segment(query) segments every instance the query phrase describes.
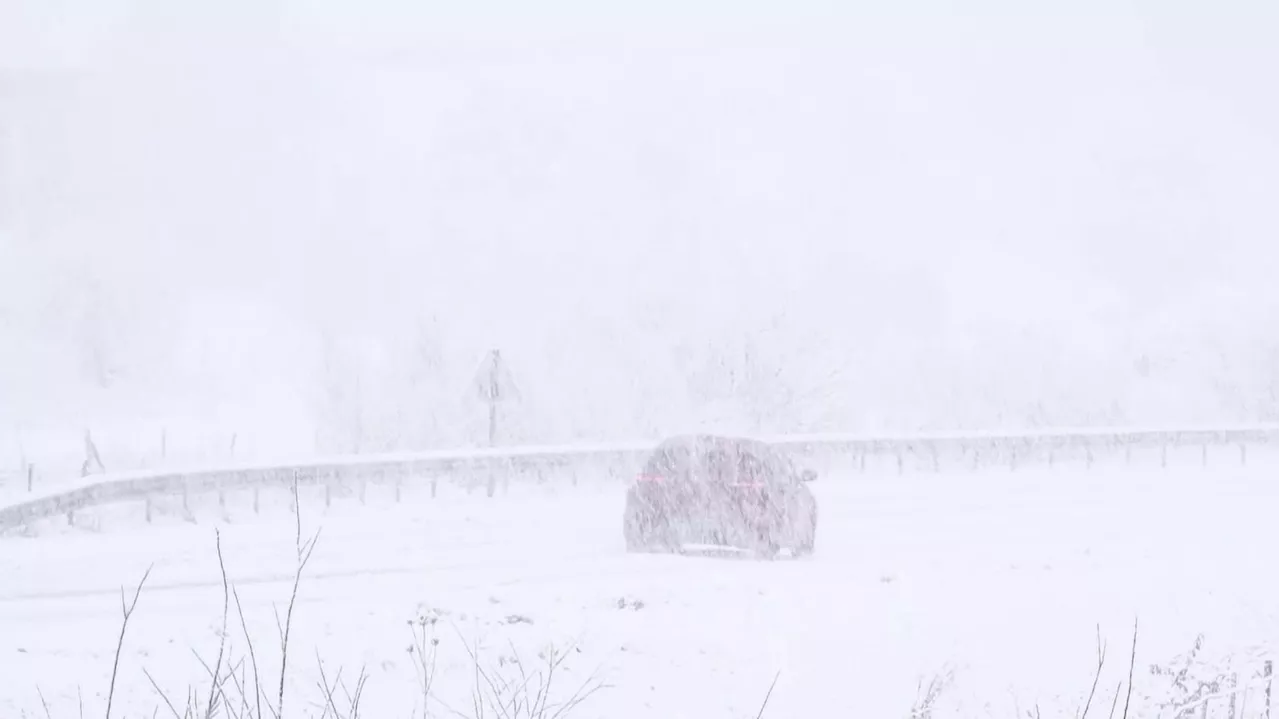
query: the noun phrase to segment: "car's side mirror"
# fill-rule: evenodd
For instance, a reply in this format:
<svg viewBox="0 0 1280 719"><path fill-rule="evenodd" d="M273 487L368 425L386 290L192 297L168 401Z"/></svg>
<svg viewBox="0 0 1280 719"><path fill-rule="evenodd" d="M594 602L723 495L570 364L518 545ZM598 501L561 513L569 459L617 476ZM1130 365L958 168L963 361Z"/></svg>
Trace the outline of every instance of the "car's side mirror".
<svg viewBox="0 0 1280 719"><path fill-rule="evenodd" d="M809 469L804 469L800 475L800 480L803 482L811 482L817 479L817 474L815 470Z"/></svg>

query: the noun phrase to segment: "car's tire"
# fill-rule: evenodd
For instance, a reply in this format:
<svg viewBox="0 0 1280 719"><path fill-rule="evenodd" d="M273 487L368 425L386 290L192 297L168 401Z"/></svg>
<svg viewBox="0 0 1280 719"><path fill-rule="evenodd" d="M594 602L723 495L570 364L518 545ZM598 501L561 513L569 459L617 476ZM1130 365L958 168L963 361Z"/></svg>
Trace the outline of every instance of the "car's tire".
<svg viewBox="0 0 1280 719"><path fill-rule="evenodd" d="M780 544L772 539L764 543L758 551L758 555L762 558L768 560L775 560L779 555L782 548Z"/></svg>
<svg viewBox="0 0 1280 719"><path fill-rule="evenodd" d="M629 512L624 518L623 534L627 553L636 553L648 551L647 541L641 524L638 518Z"/></svg>
<svg viewBox="0 0 1280 719"><path fill-rule="evenodd" d="M639 517L629 514L624 519L624 537L627 553L650 553L661 552L666 553L678 551L679 545L671 539L670 532L664 524L645 522Z"/></svg>
<svg viewBox="0 0 1280 719"><path fill-rule="evenodd" d="M810 513L807 519L805 528L793 550L794 556L807 556L813 553L816 539L816 511Z"/></svg>
<svg viewBox="0 0 1280 719"><path fill-rule="evenodd" d="M756 558L769 560L776 559L786 545L785 525L780 527L776 526L750 530L743 548L747 549Z"/></svg>

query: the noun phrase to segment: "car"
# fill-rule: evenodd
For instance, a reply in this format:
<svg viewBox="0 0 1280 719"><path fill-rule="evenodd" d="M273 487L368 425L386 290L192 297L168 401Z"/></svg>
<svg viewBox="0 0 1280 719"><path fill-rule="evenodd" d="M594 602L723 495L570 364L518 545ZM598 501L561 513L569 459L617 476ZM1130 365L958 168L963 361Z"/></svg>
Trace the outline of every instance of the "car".
<svg viewBox="0 0 1280 719"><path fill-rule="evenodd" d="M707 435L673 437L660 443L650 454L641 471L627 489L622 529L628 552L679 552L689 545L708 545L742 550L773 558L785 549L793 556L809 555L814 549L817 525L817 502L807 483L817 478L813 470L798 471L787 456L765 443L749 439Z"/></svg>

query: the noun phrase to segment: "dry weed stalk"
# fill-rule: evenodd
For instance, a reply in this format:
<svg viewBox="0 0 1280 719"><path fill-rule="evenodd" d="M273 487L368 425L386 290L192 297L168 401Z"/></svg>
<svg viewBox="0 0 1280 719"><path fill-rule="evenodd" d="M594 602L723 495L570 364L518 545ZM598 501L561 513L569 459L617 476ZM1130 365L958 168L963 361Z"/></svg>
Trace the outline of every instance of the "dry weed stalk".
<svg viewBox="0 0 1280 719"><path fill-rule="evenodd" d="M1077 715L1082 719L1086 719L1091 708L1105 663L1107 645L1101 638L1100 625L1096 626L1097 658L1095 673L1088 696L1082 709ZM1135 616L1134 630L1128 679L1128 685L1122 717L1127 717L1133 690L1133 675L1136 658L1137 628L1137 619ZM1115 713L1121 693L1121 689L1126 686L1123 679L1117 685L1108 719L1114 719Z"/></svg>
<svg viewBox="0 0 1280 719"><path fill-rule="evenodd" d="M765 695L759 710L756 715L756 719L762 719L769 700L780 676L780 669L775 675Z"/></svg>
<svg viewBox="0 0 1280 719"><path fill-rule="evenodd" d="M301 578L318 542L319 530L304 542L296 475L292 487L295 512L295 543L296 561L291 592L283 622L278 611L274 612L281 648L281 672L274 705L263 686L253 640L249 631L241 598L229 577L222 548L220 531L215 530L215 545L223 591L223 608L217 655L211 665L195 650L191 651L209 678L208 696L201 698L199 690L191 686L180 704L167 694L145 666L141 669L160 701L156 714L164 707L174 719L281 719L284 715L284 691L288 672L291 629ZM434 694L439 640L434 635L436 616L409 621L414 637L413 653L425 719L431 716L429 702L433 700L461 719L562 719L596 692L607 687L594 671L564 701L551 702L552 689L569 656L579 651L575 643L563 649L552 647L540 654L546 663L535 671L527 671L513 645L511 663L519 674L518 678L509 676L502 666L485 668L478 649L463 642L473 667L472 714L465 714L448 707ZM369 676L363 667L352 688L346 685L340 668L332 682L317 651L321 719L359 719L363 695ZM121 589L122 619L107 700L106 719L110 719L126 630L152 569L148 567L129 602ZM245 648L245 656L235 657L235 647L227 633L233 599ZM757 716L762 716L778 678L776 674ZM37 687L46 718L53 716L42 692ZM345 709L339 705L339 698L345 698Z"/></svg>
<svg viewBox="0 0 1280 719"><path fill-rule="evenodd" d="M911 708L909 715L910 719L928 719L932 716L933 708L942 692L954 681L954 669L948 666L943 669L941 673L934 676L926 688L922 681L918 682L917 697Z"/></svg>
<svg viewBox="0 0 1280 719"><path fill-rule="evenodd" d="M413 640L408 650L412 658L417 676L422 710L424 719L429 716L429 703L431 699L437 664L437 648L440 642L435 636L435 627L438 617L423 615L416 620L409 620L410 632Z"/></svg>
<svg viewBox="0 0 1280 719"><path fill-rule="evenodd" d="M284 624L281 628L278 612L276 616L277 628L280 635L281 651L281 666L276 708L273 713L277 719L284 715L284 693L287 674L288 654L288 646L294 608L302 574L313 553L320 534L319 529L305 544L302 540L301 517L301 507L298 494L298 480L295 472L292 488L295 512L295 546L297 561L292 590L287 609Z"/></svg>
<svg viewBox="0 0 1280 719"><path fill-rule="evenodd" d="M105 719L110 719L119 665L124 639L129 621L136 607L142 589L153 567L149 566L143 575L135 590L135 593L131 602L126 603L124 587L121 587L121 604L123 616L117 645L114 657L111 677L108 692L105 714Z"/></svg>
<svg viewBox="0 0 1280 719"><path fill-rule="evenodd" d="M1100 625L1096 625L1097 657L1097 662L1095 674L1089 694L1082 711L1079 715L1081 719L1087 719L1088 713L1095 695L1098 683L1105 663L1106 649L1106 644L1102 641L1100 631Z"/></svg>
<svg viewBox="0 0 1280 719"><path fill-rule="evenodd" d="M539 655L545 655L545 665L532 672L528 671L513 645L510 663L516 667L518 677L508 677L500 666L486 669L481 659L478 646L469 645L458 631L470 659L473 676L471 692L471 713L467 714L451 707L425 688L424 696L433 699L453 715L462 719L561 719L597 692L608 687L598 677L598 669L589 675L565 701L553 703L550 699L556 677L565 671L563 664L570 655L579 651L575 643L561 650L551 647Z"/></svg>
<svg viewBox="0 0 1280 719"><path fill-rule="evenodd" d="M1131 650L1131 659L1128 678L1128 685L1126 693L1126 699L1122 719L1127 719L1133 688L1133 679L1134 667L1136 659L1136 648L1138 632L1138 620L1135 616L1133 638Z"/></svg>
<svg viewBox="0 0 1280 719"><path fill-rule="evenodd" d="M283 624L277 611L275 615L281 648L281 670L275 705L268 699L262 683L255 649L238 592L230 581L221 547L221 533L215 529L215 545L223 591L223 609L218 652L212 667L196 652L192 651L209 676L210 684L207 697L201 713L198 691L190 690L182 711L147 670L143 670L152 687L175 719L215 719L223 710L234 719L264 719L263 704L272 719L281 719L284 711L284 691L287 677L290 633L301 577L318 541L319 531L304 543L302 536L302 523L296 475L292 487L296 517L295 524L295 545L296 559L292 588ZM252 674L252 683L247 676L244 657L228 666L228 618L232 598L234 600ZM364 672L353 696L347 691L350 702L349 718L358 716L359 697L363 690ZM330 694L336 687L329 688L321 667L326 689ZM232 701L232 691L239 701ZM335 712L335 717L344 718Z"/></svg>

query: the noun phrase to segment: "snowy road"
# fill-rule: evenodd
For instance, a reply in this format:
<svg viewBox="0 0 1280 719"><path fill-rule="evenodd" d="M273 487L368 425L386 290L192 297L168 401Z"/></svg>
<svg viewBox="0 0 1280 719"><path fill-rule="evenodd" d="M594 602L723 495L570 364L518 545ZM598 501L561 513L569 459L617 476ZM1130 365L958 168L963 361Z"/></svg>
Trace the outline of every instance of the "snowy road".
<svg viewBox="0 0 1280 719"><path fill-rule="evenodd" d="M322 527L319 544L302 581L290 645L289 716L320 716L317 654L331 679L339 664L351 678L364 666L370 675L364 706L366 716L421 716L406 621L425 611L439 612L440 664L435 691L448 706L470 708L471 662L458 637L481 644L484 656L495 663L517 651L528 662L547 644L578 643L559 680L567 692L597 668L609 685L573 714L588 717L753 717L775 672L781 672L767 716L902 716L917 694L917 683L952 665L957 677L939 705L961 715L1009 715L1016 702L1071 708L1093 678L1095 623L1111 641L1110 687L1125 668L1133 616L1140 615L1139 667L1186 651L1201 631L1222 651L1262 643L1276 650L1278 587L1277 465L1274 450L1251 457L1250 466L1179 469L1028 469L898 476L828 476L813 485L822 505L817 553L807 560L766 562L714 557L626 555L620 536L621 488L520 488L493 500L461 494L333 504L303 497L304 533ZM0 716L42 715L38 687L57 716L75 714L79 686L88 715L101 715L120 618L120 584L132 585L151 563L155 565L125 640L115 715L148 716L161 701L142 669L174 696L208 682L193 649L210 662L217 652L223 598L214 547L214 526L220 526L226 566L242 600L266 685L278 682L279 658L273 604L282 610L291 589L294 539L293 516L280 510L256 516L232 502L228 524L104 522L102 531L61 531L0 542ZM231 655L241 655L242 637L233 618ZM448 715L445 705L432 703L431 715Z"/></svg>

